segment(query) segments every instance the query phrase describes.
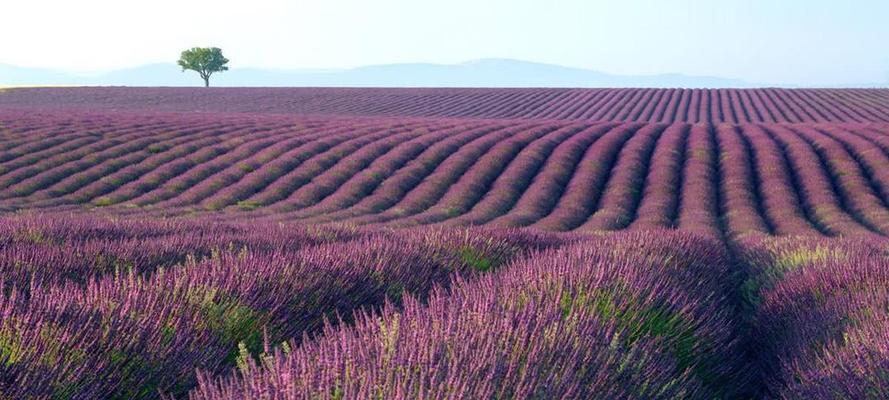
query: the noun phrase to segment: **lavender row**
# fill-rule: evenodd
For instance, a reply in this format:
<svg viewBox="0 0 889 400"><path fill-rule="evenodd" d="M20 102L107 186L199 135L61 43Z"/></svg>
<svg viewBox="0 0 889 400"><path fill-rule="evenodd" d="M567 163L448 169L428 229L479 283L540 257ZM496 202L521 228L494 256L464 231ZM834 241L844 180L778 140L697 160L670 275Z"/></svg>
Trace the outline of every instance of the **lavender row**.
<svg viewBox="0 0 889 400"><path fill-rule="evenodd" d="M319 119L267 115L145 114L95 115L73 113L18 115L13 124L19 131L0 134L0 146L35 152L15 154L0 166L0 210L84 211L99 207L120 215L149 216L209 215L226 220L296 220L308 223L403 226L426 225L485 225L503 227L529 226L556 231L678 228L734 237L755 233L782 235L886 235L889 229L889 153L883 148L884 128L873 124L816 124L672 125L499 120L381 118ZM578 93L564 95L607 104L646 100L649 104L701 102L701 95L673 100L656 91L647 90L612 96L584 96ZM730 94L706 112L723 115L725 101L750 104L760 117L769 109L751 93ZM625 113L663 119L654 107L638 106ZM33 148L21 135L34 133L53 145ZM806 112L824 119L858 114ZM813 94L798 98L808 104L819 104L823 98Z"/></svg>
<svg viewBox="0 0 889 400"><path fill-rule="evenodd" d="M55 281L31 285L28 291L4 285L0 302L0 390L14 398L43 397L84 398L156 398L162 394L181 395L194 384L196 367L208 373L222 373L235 367L240 346L254 353L261 350L263 336L274 343L315 333L325 320L350 319L356 310L380 307L387 298L397 303L405 292L423 298L435 286L446 286L456 273L468 276L482 274L528 252L559 245L564 239L530 233L469 231L370 232L365 233L270 226L241 227L217 225L208 234L210 241L242 236L242 242L212 249L207 257L187 257L181 265L155 269L152 273L86 271L100 277L81 282L74 275L55 269ZM75 253L123 228L144 232L135 234L144 261L154 253L149 237L163 239L157 247L171 253L208 242L197 238L194 227L95 223L91 221L76 222L77 229L59 231L59 226L26 220L33 238L37 228L44 225L43 235L59 234L54 245ZM13 242L27 244L31 239L11 234ZM117 249L137 248L124 240Z"/></svg>
<svg viewBox="0 0 889 400"><path fill-rule="evenodd" d="M524 192L520 194L516 202L506 214L493 219L491 224L501 226L528 226L547 215L556 205L558 200L564 192L573 174L589 147L615 126L613 124L592 124L557 147L545 163Z"/></svg>
<svg viewBox="0 0 889 400"><path fill-rule="evenodd" d="M889 244L886 240L858 238L836 239L749 239L741 244L744 261L753 269L743 287L752 310L753 336L764 397L791 399L884 398L889 394L889 377L886 373L889 360L889 261Z"/></svg>
<svg viewBox="0 0 889 400"><path fill-rule="evenodd" d="M350 220L353 222L362 224L386 222L400 217L413 215L422 211L435 204L446 192L477 160L489 151L498 143L524 130L533 129L541 124L517 124L481 137L471 142L436 165L431 173L415 186L407 188L396 187L395 193L390 194L397 200L388 202L388 207L384 210L376 210L377 213L362 215Z"/></svg>
<svg viewBox="0 0 889 400"><path fill-rule="evenodd" d="M335 145L327 150L308 155L294 168L279 176L262 191L250 197L246 201L252 204L270 205L286 200L296 191L311 181L314 175L329 168L347 155L371 143L386 139L389 134L403 132L410 129L401 124L390 125L388 124L380 129L369 129L359 130L357 135Z"/></svg>
<svg viewBox="0 0 889 400"><path fill-rule="evenodd" d="M474 89L291 88L218 88L202 92L181 88L30 88L7 90L0 100L0 106L12 110L56 111L77 109L152 112L187 111L268 114L439 117L449 117L598 120L643 122L746 123L889 122L889 98L882 89L546 89Z"/></svg>
<svg viewBox="0 0 889 400"><path fill-rule="evenodd" d="M415 140L427 140L432 136L439 136L443 133L439 131L430 134L430 125L407 125L403 127L397 127L388 132L383 138L367 143L353 151L343 151L323 160L319 160L302 174L311 180L300 186L279 202L275 203L273 208L284 211L304 208L315 204L343 185L348 179L367 167L369 163L395 151L400 150L399 145L410 143Z"/></svg>
<svg viewBox="0 0 889 400"><path fill-rule="evenodd" d="M683 174L677 225L679 229L717 237L721 234L720 206L718 198L718 190L719 174L717 169L719 161L716 149L715 136L708 125L693 125L690 130L685 151L685 164Z"/></svg>
<svg viewBox="0 0 889 400"><path fill-rule="evenodd" d="M421 180L424 175L430 173L432 167L465 144L494 129L488 124L462 124L445 130L439 135L408 143L397 151L391 151L351 178L332 193L314 205L300 210L292 215L305 221L334 220L347 216L356 216L368 209L382 209L395 190L387 189L393 187L403 190L411 187Z"/></svg>
<svg viewBox="0 0 889 400"><path fill-rule="evenodd" d="M651 155L658 140L665 129L665 125L655 124L650 124L639 130L623 147L613 168L613 173L606 184L595 208L595 212L577 229L582 230L616 230L624 228L635 219L636 207L641 196L640 189L643 185L644 173L648 170Z"/></svg>
<svg viewBox="0 0 889 400"><path fill-rule="evenodd" d="M664 131L653 152L638 205L637 217L629 227L634 228L672 228L678 215L679 199L679 194L681 190L683 170L685 159L685 149L689 128L686 124L672 124Z"/></svg>
<svg viewBox="0 0 889 400"><path fill-rule="evenodd" d="M806 194L799 185L797 174L780 144L760 126L750 125L745 125L740 133L749 146L751 159L758 181L759 200L768 219L772 224L772 233L780 235L812 235L816 236L822 234L822 228L819 228L819 222L810 218L811 211L807 209L807 205L804 201Z"/></svg>
<svg viewBox="0 0 889 400"><path fill-rule="evenodd" d="M205 200L206 203L212 203L211 208L220 209L233 204L249 208L247 202L239 203L245 199L261 191L273 182L281 178L281 176L297 167L306 159L336 146L346 140L353 139L356 134L367 129L363 123L353 125L331 125L315 135L315 140L310 140L271 159L264 162L256 169L251 171L240 180L222 189Z"/></svg>
<svg viewBox="0 0 889 400"><path fill-rule="evenodd" d="M611 168L621 148L642 125L636 124L629 124L615 127L592 145L584 155L555 207L548 215L531 225L537 228L561 231L570 230L582 224L592 212L611 172Z"/></svg>
<svg viewBox="0 0 889 400"><path fill-rule="evenodd" d="M584 125L572 124L560 128L527 145L490 184L486 194L465 213L456 218L449 219L446 223L450 225L477 225L488 221L507 213L516 203L522 193L529 189L533 182L542 171L545 164L556 149L584 131Z"/></svg>
<svg viewBox="0 0 889 400"><path fill-rule="evenodd" d="M459 281L448 294L437 290L425 304L409 297L401 309L389 306L380 315L361 313L354 326L344 328L326 327L324 337L300 345L293 343L255 360L245 354L237 376L218 378L202 374L199 388L191 393L191 399L308 398L358 399L363 398L700 398L733 397L743 393L747 380L733 327L736 315L727 294L734 278L731 264L717 242L685 234L658 232L617 235L551 251L515 263L500 272L471 281Z"/></svg>
<svg viewBox="0 0 889 400"><path fill-rule="evenodd" d="M491 185L521 153L535 142L556 131L557 126L546 125L530 127L495 145L474 163L468 170L449 186L440 198L435 200L434 204L413 215L390 222L391 225L401 226L418 224L423 225L439 222L468 212L481 198L484 194L489 193Z"/></svg>

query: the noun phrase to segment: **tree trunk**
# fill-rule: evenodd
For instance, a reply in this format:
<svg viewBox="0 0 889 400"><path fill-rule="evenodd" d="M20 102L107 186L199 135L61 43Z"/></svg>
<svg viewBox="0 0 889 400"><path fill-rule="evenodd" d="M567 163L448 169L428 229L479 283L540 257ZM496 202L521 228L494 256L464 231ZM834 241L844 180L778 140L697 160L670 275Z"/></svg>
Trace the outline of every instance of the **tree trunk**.
<svg viewBox="0 0 889 400"><path fill-rule="evenodd" d="M204 77L203 80L204 78L205 87L209 87L209 77Z"/></svg>

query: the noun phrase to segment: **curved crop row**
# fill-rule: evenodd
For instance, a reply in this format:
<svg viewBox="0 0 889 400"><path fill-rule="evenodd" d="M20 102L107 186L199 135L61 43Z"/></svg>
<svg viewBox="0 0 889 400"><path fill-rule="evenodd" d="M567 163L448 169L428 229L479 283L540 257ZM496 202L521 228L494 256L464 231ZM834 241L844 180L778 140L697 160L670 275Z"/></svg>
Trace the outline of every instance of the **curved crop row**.
<svg viewBox="0 0 889 400"><path fill-rule="evenodd" d="M610 178L604 188L594 212L587 221L576 229L583 230L617 230L626 227L634 218L645 174L650 164L650 158L657 142L666 126L658 124L650 124L640 129L626 144L621 150Z"/></svg>
<svg viewBox="0 0 889 400"><path fill-rule="evenodd" d="M879 185L889 179L881 169L889 158L884 157L877 161L876 165L866 163L871 159L855 159L843 143L829 136L808 127L799 127L794 130L811 143L825 163L836 184L839 192L848 208L876 230L885 235L889 233L889 198L881 197ZM877 172L878 179L872 175L871 171ZM868 148L864 147L860 149L866 153Z"/></svg>
<svg viewBox="0 0 889 400"><path fill-rule="evenodd" d="M464 225L479 225L506 213L515 205L521 195L532 183L548 160L550 156L558 147L583 131L583 126L572 124L558 129L533 142L520 152L502 173L498 175L480 200L465 213L457 217L447 220L447 224Z"/></svg>
<svg viewBox="0 0 889 400"><path fill-rule="evenodd" d="M432 206L442 198L450 187L461 178L469 168L499 142L504 141L516 134L540 129L540 124L517 124L481 137L471 142L445 159L439 164L434 166L433 172L415 186L397 194L399 200L385 209L373 214L362 215L351 220L360 223L378 223L416 214Z"/></svg>
<svg viewBox="0 0 889 400"><path fill-rule="evenodd" d="M884 153L889 154L889 129L884 129L887 127L880 127L876 126L864 125L865 126L853 128L855 133L868 139L877 145Z"/></svg>
<svg viewBox="0 0 889 400"><path fill-rule="evenodd" d="M225 220L260 219L355 225L413 226L434 224L453 225L527 226L560 231L591 231L649 228L689 229L733 238L752 233L784 235L889 235L889 152L885 151L885 128L878 124L656 124L499 120L387 118L321 119L264 116L123 115L97 134L78 130L104 120L72 113L31 121L42 137L60 139L1 163L11 169L0 175L0 210L79 210L99 207L113 213L140 216L179 216L208 213ZM709 112L724 117L727 104L750 105L756 113L735 115L732 119L768 119L765 91L747 93L713 92L721 98ZM576 101L621 102L637 96L672 102L653 91L638 91L622 97L593 97ZM30 146L10 131L0 137L0 145L21 150ZM807 111L803 107L794 112L828 118L848 114ZM811 93L804 103L813 108L824 101ZM691 96L673 102L674 108L700 100ZM646 115L654 109L643 107L628 112ZM73 129L67 133L50 129L46 125ZM25 129L27 118L15 119Z"/></svg>
<svg viewBox="0 0 889 400"><path fill-rule="evenodd" d="M151 170L171 160L177 156L191 153L213 143L215 138L211 130L201 130L202 133L190 135L171 135L168 140L152 144L138 151L120 155L106 162L96 164L75 173L68 175L54 183L34 193L31 198L40 199L49 199L62 196L71 193L92 182L113 174L125 168L144 163L155 161ZM178 153L165 151L175 149L184 149ZM159 153L165 153L164 156L158 156Z"/></svg>
<svg viewBox="0 0 889 400"><path fill-rule="evenodd" d="M380 308L386 299L398 302L404 292L424 299L434 286L447 286L455 273L468 277L484 273L537 250L559 245L565 239L524 232L453 231L429 230L414 232L351 232L272 224L225 225L203 222L125 222L73 219L73 226L60 226L49 218L39 220L20 218L0 223L9 241L0 252L4 264L4 278L17 277L0 287L0 391L14 398L155 398L162 394L182 396L195 382L195 368L219 374L235 367L240 350L261 352L263 339L279 342L312 334L338 315L348 319L356 310ZM89 261L89 256L105 257L114 270ZM39 262L57 262L52 268L40 268ZM16 271L23 265L32 265L31 271ZM54 247L65 251L44 252Z"/></svg>
<svg viewBox="0 0 889 400"><path fill-rule="evenodd" d="M154 148L150 147L146 149L151 155L140 161L108 171L103 175L72 176L66 179L73 182L61 189L63 197L72 201L83 202L114 192L108 202L114 204L137 197L193 165L206 161L210 156L224 152L227 144L231 140L236 140L243 132L236 126L228 128L200 130L193 134L188 134L188 140L178 145L164 143Z"/></svg>
<svg viewBox="0 0 889 400"><path fill-rule="evenodd" d="M753 336L762 387L762 397L794 399L861 398L885 398L889 393L889 377L886 373L886 363L889 358L889 267L889 254L886 241L863 239L775 239L751 238L740 245L746 263L751 267L750 277L743 286L752 310Z"/></svg>
<svg viewBox="0 0 889 400"><path fill-rule="evenodd" d="M216 169L202 171L198 176L187 174L182 175L194 181L174 198L166 199L152 203L141 203L145 204L151 204L157 207L189 205L201 205L205 199L243 178L246 174L255 170L277 156L315 138L315 135L298 134L294 135L289 133L289 129L271 133L265 140L258 142L251 146L244 148L242 152L232 153L230 157L216 161Z"/></svg>
<svg viewBox="0 0 889 400"><path fill-rule="evenodd" d="M540 172L520 196L510 210L504 215L492 220L491 224L507 226L526 226L544 217L555 207L557 202L574 173L578 164L589 147L611 129L615 125L606 123L588 126L582 131L560 145L553 151L553 155L547 159Z"/></svg>
<svg viewBox="0 0 889 400"><path fill-rule="evenodd" d="M298 141L286 143L282 142L271 148L267 149L244 161L239 166L243 174L234 175L232 184L224 186L200 201L207 208L217 210L233 204L254 194L262 187L267 185L276 179L282 174L299 165L303 158L311 157L344 141L355 138L354 131L340 127L322 130L301 136Z"/></svg>
<svg viewBox="0 0 889 400"><path fill-rule="evenodd" d="M415 140L427 139L441 135L431 134L428 125L411 125L391 130L384 138L365 144L353 152L342 151L343 155L338 154L317 162L313 169L308 169L303 173L311 180L280 201L271 205L275 210L288 211L312 206L329 195L356 174L367 167L371 162L403 149L402 145L411 143Z"/></svg>
<svg viewBox="0 0 889 400"><path fill-rule="evenodd" d="M212 190L220 188L224 185L211 186L212 178L232 168L239 162L252 156L258 152L274 145L279 141L288 137L286 131L266 130L259 132L252 132L246 137L239 137L232 140L228 145L210 153L194 154L189 157L190 164L180 173L175 174L170 178L149 186L148 190L135 192L136 197L126 196L127 200L138 205L161 204L188 204L182 197L191 195L191 199L200 200L200 195ZM140 181L136 181L133 185L138 185Z"/></svg>
<svg viewBox="0 0 889 400"><path fill-rule="evenodd" d="M785 151L793 169L796 173L798 182L803 194L802 198L813 217L831 234L849 233L866 235L872 232L860 218L849 212L835 186L826 167L815 151L807 141L785 127L774 125L766 129Z"/></svg>
<svg viewBox="0 0 889 400"><path fill-rule="evenodd" d="M174 138L179 134L169 132L150 135L144 134L150 129L154 131L155 127L147 128L142 127L132 131L115 132L115 136L105 142L101 148L90 148L93 146L87 146L82 149L83 153L67 153L65 158L57 161L57 157L45 159L35 165L41 172L26 178L20 176L13 178L19 181L7 187L9 195L24 197L28 196L74 174L103 163L109 163L115 158L121 156L130 156L137 152ZM0 195L1 199L6 195Z"/></svg>
<svg viewBox="0 0 889 400"><path fill-rule="evenodd" d="M269 205L285 200L304 185L310 182L314 175L329 168L349 153L357 150L369 144L383 140L394 131L401 132L410 129L400 125L359 129L351 134L350 138L346 136L345 140L336 142L333 146L311 154L307 154L299 159L300 163L294 164L293 168L279 175L261 191L249 197L245 200L251 204Z"/></svg>
<svg viewBox="0 0 889 400"><path fill-rule="evenodd" d="M538 228L562 231L574 229L583 223L595 210L595 206L608 178L612 172L612 167L621 148L641 126L637 124L629 124L615 127L590 146L578 165L572 177L555 207L548 215L531 225Z"/></svg>
<svg viewBox="0 0 889 400"><path fill-rule="evenodd" d="M754 233L770 233L771 229L765 213L762 209L759 191L762 187L758 183L758 175L753 167L755 164L751 158L752 153L746 142L735 127L730 125L718 125L716 137L718 141L718 155L721 168L720 185L721 191L720 196L724 201L725 212L724 217L727 231L733 236L739 236Z"/></svg>
<svg viewBox="0 0 889 400"><path fill-rule="evenodd" d="M685 165L683 172L683 183L681 188L679 208L676 223L679 229L718 237L722 232L721 228L719 196L717 183L721 181L717 167L719 163L715 138L710 126L697 124L691 127L686 148Z"/></svg>
<svg viewBox="0 0 889 400"><path fill-rule="evenodd" d="M657 143L653 152L643 187L635 219L629 227L636 228L671 228L678 217L679 195L681 190L684 165L686 156L685 148L690 127L686 124L673 124L666 128Z"/></svg>
<svg viewBox="0 0 889 400"><path fill-rule="evenodd" d="M157 154L139 163L124 167L87 185L82 185L66 197L82 202L97 201L101 204L113 204L132 199L152 190L168 179L189 168L206 162L216 156L230 150L233 145L244 141L243 135L250 130L249 126L234 124L229 127L185 132L191 135L208 136L207 141L201 140L197 143L205 146L196 147L189 145L157 148ZM260 132L257 136L264 136Z"/></svg>
<svg viewBox="0 0 889 400"><path fill-rule="evenodd" d="M732 397L743 391L747 381L733 328L735 316L724 288L733 280L731 266L718 244L694 237L658 232L615 236L545 253L520 261L497 273L473 281L457 283L449 295L439 290L424 304L409 297L402 311L388 306L381 315L361 314L354 327L330 328L317 340L264 356L260 364L248 359L241 367L241 376L220 380L204 376L191 399L308 398L489 398L705 398ZM633 243L647 243L642 250Z"/></svg>
<svg viewBox="0 0 889 400"><path fill-rule="evenodd" d="M406 218L395 219L393 224L419 224L423 225L442 221L468 212L481 198L484 194L489 192L490 186L515 160L524 151L534 147L533 143L554 132L559 135L555 126L546 125L522 131L495 145L482 156L455 181L447 189L437 201L419 212Z"/></svg>
<svg viewBox="0 0 889 400"><path fill-rule="evenodd" d="M482 124L477 126L473 126L462 132L453 134L448 138L427 148L422 153L399 169L392 172L389 176L383 177L374 190L368 192L363 186L357 190L365 190L366 197L360 198L356 197L352 189L344 187L342 193L336 193L326 200L330 203L338 203L340 207L331 206L323 202L318 205L318 209L306 209L305 223L337 221L369 214L384 210L392 206L412 188L428 175L434 172L434 169L448 157L461 151L467 144L479 139L483 136L504 127L497 124ZM347 196L348 200L344 201L340 198Z"/></svg>
<svg viewBox="0 0 889 400"><path fill-rule="evenodd" d="M202 218L142 220L46 214L0 218L0 392L11 398L225 398L363 398L374 395L389 398L487 397L678 398L883 398L889 385L885 371L889 302L889 241L872 238L776 238L750 233L732 242L737 260L714 238L669 230L639 231L592 236L470 229L355 230L272 223L222 224ZM692 128L690 140L696 148L730 144L704 140L718 132ZM716 173L733 162L724 158Z"/></svg>
<svg viewBox="0 0 889 400"><path fill-rule="evenodd" d="M763 130L760 126L746 124L740 132L749 144L750 152L759 183L758 188L763 209L773 225L774 233L781 235L818 235L822 233L818 221L810 220L803 202L805 195L801 190L793 169L785 153L773 137Z"/></svg>
<svg viewBox="0 0 889 400"><path fill-rule="evenodd" d="M250 209L261 204L241 201L261 192L269 185L283 175L293 170L305 160L332 148L354 137L353 127L340 127L322 132L317 139L308 142L281 155L248 174L241 180L208 198L206 202L215 202L218 209L235 204L242 208Z"/></svg>
<svg viewBox="0 0 889 400"><path fill-rule="evenodd" d="M378 187L385 177L396 170L392 164L396 163L400 166L407 166L411 162L422 156L424 150L428 149L430 146L423 143L417 143L407 142L413 148L399 149L390 153L374 162L375 166L385 167L387 169L382 171L379 167L364 169L361 180L356 179L354 183L347 182L344 187L351 190L344 192L341 191L340 195L346 195L352 204L356 203L358 198L363 197L361 193L354 192L360 190L366 195L371 193L372 189L367 186ZM449 132L443 135L439 135L437 142L443 139L452 137ZM310 207L308 211L316 215L320 214L318 210L314 210ZM383 171L387 171L390 173L383 175ZM412 157L408 161L406 157ZM331 200L335 197L331 195ZM427 141L431 138L426 138Z"/></svg>

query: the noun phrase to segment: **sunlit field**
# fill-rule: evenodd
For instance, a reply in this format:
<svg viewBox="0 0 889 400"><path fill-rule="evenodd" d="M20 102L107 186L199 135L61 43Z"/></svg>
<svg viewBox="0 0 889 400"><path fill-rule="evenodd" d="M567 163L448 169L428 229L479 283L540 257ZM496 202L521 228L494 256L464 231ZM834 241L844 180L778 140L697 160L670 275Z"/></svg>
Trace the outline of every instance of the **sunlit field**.
<svg viewBox="0 0 889 400"><path fill-rule="evenodd" d="M0 399L85 399L446 399L455 398L748 399L877 399L889 397L889 93L878 89L323 89L0 88Z"/></svg>

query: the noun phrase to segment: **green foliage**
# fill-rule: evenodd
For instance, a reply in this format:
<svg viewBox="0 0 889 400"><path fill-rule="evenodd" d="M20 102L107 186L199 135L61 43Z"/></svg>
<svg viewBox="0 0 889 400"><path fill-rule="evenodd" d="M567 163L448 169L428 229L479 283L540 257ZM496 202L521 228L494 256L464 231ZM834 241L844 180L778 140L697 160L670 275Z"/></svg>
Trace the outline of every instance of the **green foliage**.
<svg viewBox="0 0 889 400"><path fill-rule="evenodd" d="M50 242L49 238L41 231L35 228L26 228L17 232L13 238L21 241L26 243L37 244L45 243Z"/></svg>
<svg viewBox="0 0 889 400"><path fill-rule="evenodd" d="M743 282L740 289L744 301L747 307L753 309L759 306L762 292L771 289L774 283L782 279L785 274L796 270L803 266L828 261L843 261L849 256L840 250L821 247L813 248L800 248L792 251L782 252L774 255L775 261L765 267L761 273L750 277Z"/></svg>
<svg viewBox="0 0 889 400"><path fill-rule="evenodd" d="M477 271L482 272L487 272L493 269L497 264L496 260L486 256L472 247L466 246L461 248L459 253L462 261Z"/></svg>
<svg viewBox="0 0 889 400"><path fill-rule="evenodd" d="M612 320L624 334L616 339L616 343L626 347L631 347L641 339L661 338L677 360L677 368L682 371L691 370L693 374L704 382L717 390L726 386L725 377L712 373L718 361L709 355L712 349L708 343L697 336L692 321L681 314L670 310L667 305L645 305L634 298L625 296L626 290L623 285L619 284L612 288L600 288L588 291L583 289L573 292L563 291L559 298L559 303L564 316L568 318L576 309L591 313L604 320Z"/></svg>
<svg viewBox="0 0 889 400"><path fill-rule="evenodd" d="M153 145L149 145L146 149L149 153L155 154L160 153L169 149L169 146L168 146L161 144L151 144Z"/></svg>
<svg viewBox="0 0 889 400"><path fill-rule="evenodd" d="M114 202L111 198L103 196L93 201L93 204L98 207L105 207L114 204Z"/></svg>
<svg viewBox="0 0 889 400"><path fill-rule="evenodd" d="M249 350L244 342L238 342L238 355L236 359L237 368L245 375L250 372L250 362L252 358Z"/></svg>
<svg viewBox="0 0 889 400"><path fill-rule="evenodd" d="M258 353L262 348L263 337L262 332L267 322L268 316L252 309L246 305L214 289L200 290L193 300L199 307L202 317L202 321L208 329L218 335L223 342L245 346L245 351ZM239 347L226 356L226 362L236 361L243 351Z"/></svg>
<svg viewBox="0 0 889 400"><path fill-rule="evenodd" d="M204 81L206 87L209 87L209 78L214 73L228 70L226 64L230 61L222 55L222 50L216 47L206 48L195 47L191 49L183 51L178 62L183 71L190 70L197 71Z"/></svg>
<svg viewBox="0 0 889 400"><path fill-rule="evenodd" d="M96 253L93 263L94 269L102 271L113 272L119 275L133 271L135 268L135 264L133 261L125 259L113 254L103 253Z"/></svg>
<svg viewBox="0 0 889 400"><path fill-rule="evenodd" d="M256 361L259 360L259 365L271 369L275 362L274 353L270 352L269 349L263 348L262 352L254 354L250 350L245 342L238 342L238 354L235 361L237 368L245 375L249 375L253 369ZM291 354L292 349L289 343L285 341L280 344L279 348L283 354L287 355Z"/></svg>
<svg viewBox="0 0 889 400"><path fill-rule="evenodd" d="M115 395L108 398L117 400L154 397L159 391L159 382L154 378L145 379L142 371L146 370L156 371L162 368L162 365L140 357L138 354L120 349L112 349L109 355L109 368L118 371L125 377L124 383Z"/></svg>
<svg viewBox="0 0 889 400"><path fill-rule="evenodd" d="M243 200L236 203L237 207L245 211L251 211L256 209L262 206L258 203L254 201L247 200Z"/></svg>
<svg viewBox="0 0 889 400"><path fill-rule="evenodd" d="M9 366L18 362L24 352L21 333L14 331L5 329L0 332L0 365Z"/></svg>
<svg viewBox="0 0 889 400"><path fill-rule="evenodd" d="M249 173L255 171L256 167L257 166L247 163L242 163L238 165L238 168L242 171L246 173Z"/></svg>

